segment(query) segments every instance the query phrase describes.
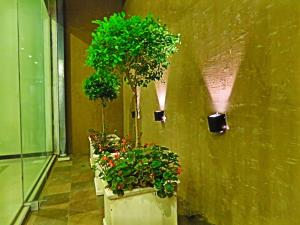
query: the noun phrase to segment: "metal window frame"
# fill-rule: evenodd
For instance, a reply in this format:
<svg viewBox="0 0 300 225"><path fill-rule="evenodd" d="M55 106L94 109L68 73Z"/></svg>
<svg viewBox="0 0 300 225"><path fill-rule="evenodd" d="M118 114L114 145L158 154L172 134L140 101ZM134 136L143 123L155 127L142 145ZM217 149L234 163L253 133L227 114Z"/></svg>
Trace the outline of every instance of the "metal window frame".
<svg viewBox="0 0 300 225"><path fill-rule="evenodd" d="M52 64L53 82L53 130L53 136L54 152L61 157L66 157L68 153L66 147L66 118L65 95L65 70L64 47L64 9L63 11L64 1L62 0L52 0L52 21L51 25L52 31L52 52L53 60Z"/></svg>

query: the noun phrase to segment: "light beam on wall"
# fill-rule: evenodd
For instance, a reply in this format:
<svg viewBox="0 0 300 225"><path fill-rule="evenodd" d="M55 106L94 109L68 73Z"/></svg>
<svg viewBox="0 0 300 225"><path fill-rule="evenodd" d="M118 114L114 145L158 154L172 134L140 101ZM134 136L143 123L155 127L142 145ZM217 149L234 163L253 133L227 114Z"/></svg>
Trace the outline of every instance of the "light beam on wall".
<svg viewBox="0 0 300 225"><path fill-rule="evenodd" d="M230 96L233 88L240 65L243 54L243 46L239 43L224 51L212 57L204 64L203 71L203 76L205 83L207 87L212 100L212 105L215 111L220 113L224 113L228 108Z"/></svg>
<svg viewBox="0 0 300 225"><path fill-rule="evenodd" d="M165 110L165 105L167 90L168 77L168 73L167 70L159 81L155 81L155 85L156 93L159 104L160 110L163 111Z"/></svg>

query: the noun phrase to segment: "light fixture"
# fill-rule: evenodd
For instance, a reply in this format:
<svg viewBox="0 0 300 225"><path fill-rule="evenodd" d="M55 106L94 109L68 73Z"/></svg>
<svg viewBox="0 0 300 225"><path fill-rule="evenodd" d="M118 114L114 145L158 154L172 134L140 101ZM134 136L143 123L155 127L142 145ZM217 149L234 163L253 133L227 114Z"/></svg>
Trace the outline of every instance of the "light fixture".
<svg viewBox="0 0 300 225"><path fill-rule="evenodd" d="M135 116L135 111L132 111L131 114L131 116L134 120Z"/></svg>
<svg viewBox="0 0 300 225"><path fill-rule="evenodd" d="M155 121L159 121L164 122L166 121L165 111L163 110L159 110L161 111L155 111L154 113Z"/></svg>
<svg viewBox="0 0 300 225"><path fill-rule="evenodd" d="M160 80L156 81L155 80L155 85L156 93L159 105L159 109L162 111L165 110L166 96L167 92L168 76L169 71L165 71L165 72Z"/></svg>
<svg viewBox="0 0 300 225"><path fill-rule="evenodd" d="M135 117L135 111L131 111L131 116L133 120ZM140 119L140 112L138 111L137 115L138 113L138 119Z"/></svg>
<svg viewBox="0 0 300 225"><path fill-rule="evenodd" d="M223 133L227 130L229 129L226 122L226 115L222 113L214 113L216 114L209 115L208 118L208 123L210 132L222 134Z"/></svg>

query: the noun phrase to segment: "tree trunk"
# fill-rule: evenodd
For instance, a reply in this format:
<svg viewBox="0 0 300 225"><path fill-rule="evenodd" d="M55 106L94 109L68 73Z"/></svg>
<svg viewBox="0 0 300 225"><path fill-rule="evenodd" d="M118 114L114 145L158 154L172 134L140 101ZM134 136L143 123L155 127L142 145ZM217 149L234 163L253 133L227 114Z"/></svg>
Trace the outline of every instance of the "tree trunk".
<svg viewBox="0 0 300 225"><path fill-rule="evenodd" d="M104 109L105 107L102 101L101 107L102 105L101 110L102 124L102 136L104 136L105 132L105 120Z"/></svg>
<svg viewBox="0 0 300 225"><path fill-rule="evenodd" d="M135 147L138 147L140 144L140 132L139 123L138 112L139 114L138 105L138 98L137 87L134 88L135 105Z"/></svg>

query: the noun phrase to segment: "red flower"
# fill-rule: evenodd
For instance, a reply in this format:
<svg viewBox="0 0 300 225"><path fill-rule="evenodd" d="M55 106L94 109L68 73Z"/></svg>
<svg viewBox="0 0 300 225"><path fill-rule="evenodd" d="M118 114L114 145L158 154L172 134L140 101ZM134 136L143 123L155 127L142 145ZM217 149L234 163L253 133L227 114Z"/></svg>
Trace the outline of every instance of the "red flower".
<svg viewBox="0 0 300 225"><path fill-rule="evenodd" d="M114 158L116 159L120 158L120 153L116 152L118 153L115 153Z"/></svg>
<svg viewBox="0 0 300 225"><path fill-rule="evenodd" d="M118 184L117 187L118 191L119 190L124 188L124 184Z"/></svg>
<svg viewBox="0 0 300 225"><path fill-rule="evenodd" d="M111 160L109 160L108 163L110 167L114 167L115 165L115 163Z"/></svg>
<svg viewBox="0 0 300 225"><path fill-rule="evenodd" d="M103 155L102 160L107 161L108 159L105 155L104 157Z"/></svg>
<svg viewBox="0 0 300 225"><path fill-rule="evenodd" d="M182 169L183 168L179 167L177 169L177 173L179 176L182 172Z"/></svg>

